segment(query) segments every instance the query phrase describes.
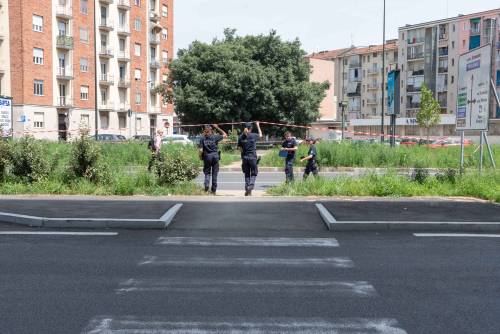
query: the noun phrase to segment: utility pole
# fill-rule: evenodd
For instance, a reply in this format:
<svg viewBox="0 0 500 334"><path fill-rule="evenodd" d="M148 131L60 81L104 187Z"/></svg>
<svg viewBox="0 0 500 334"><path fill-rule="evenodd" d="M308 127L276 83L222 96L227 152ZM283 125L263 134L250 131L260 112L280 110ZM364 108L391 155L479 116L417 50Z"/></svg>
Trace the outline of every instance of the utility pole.
<svg viewBox="0 0 500 334"><path fill-rule="evenodd" d="M386 71L385 66L385 54L386 34L385 30L386 28L385 24L386 14L386 1L384 0L383 3L383 44L382 65L382 100L381 121L381 143L384 143L384 123L385 91L385 75Z"/></svg>
<svg viewBox="0 0 500 334"><path fill-rule="evenodd" d="M98 71L97 64L98 66L97 57L97 27L96 23L97 5L97 0L94 0L94 10L93 14L94 18L94 26L93 30L94 38L94 83L95 105L95 140L97 140L98 136L98 90L97 69Z"/></svg>

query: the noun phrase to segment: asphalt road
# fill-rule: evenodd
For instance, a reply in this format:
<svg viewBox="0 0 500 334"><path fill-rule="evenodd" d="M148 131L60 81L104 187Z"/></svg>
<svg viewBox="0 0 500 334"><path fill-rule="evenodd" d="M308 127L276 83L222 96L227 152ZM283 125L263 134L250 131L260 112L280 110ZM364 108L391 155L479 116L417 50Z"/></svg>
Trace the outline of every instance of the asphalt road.
<svg viewBox="0 0 500 334"><path fill-rule="evenodd" d="M40 232L40 230L0 224L0 333L205 333L455 333L498 334L500 307L500 238L481 238L417 237L411 233L326 232L310 203L225 203L217 205L186 203L176 217L169 231L109 231L111 235L13 235L6 232ZM402 202L398 208L409 207Z"/></svg>

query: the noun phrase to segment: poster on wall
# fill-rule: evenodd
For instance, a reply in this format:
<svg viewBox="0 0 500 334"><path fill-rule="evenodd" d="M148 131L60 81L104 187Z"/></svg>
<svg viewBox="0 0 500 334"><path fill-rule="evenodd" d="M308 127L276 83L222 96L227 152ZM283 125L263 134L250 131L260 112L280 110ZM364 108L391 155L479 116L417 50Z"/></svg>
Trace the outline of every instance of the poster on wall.
<svg viewBox="0 0 500 334"><path fill-rule="evenodd" d="M488 130L490 98L491 62L491 43L482 47L461 55L459 59L458 89L457 98L457 106L456 131L471 130Z"/></svg>
<svg viewBox="0 0 500 334"><path fill-rule="evenodd" d="M0 97L0 137L7 137L11 136L13 130L12 127L12 116L13 118L12 109L12 98Z"/></svg>

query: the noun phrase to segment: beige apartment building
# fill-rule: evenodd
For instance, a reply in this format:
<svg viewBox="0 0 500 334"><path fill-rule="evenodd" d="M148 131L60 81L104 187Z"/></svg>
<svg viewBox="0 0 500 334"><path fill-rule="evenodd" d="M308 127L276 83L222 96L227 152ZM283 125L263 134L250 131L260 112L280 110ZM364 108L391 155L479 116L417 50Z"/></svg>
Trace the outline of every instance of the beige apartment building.
<svg viewBox="0 0 500 334"><path fill-rule="evenodd" d="M129 137L136 135L146 135L168 122L173 125L173 106L162 103L161 97L153 92L153 88L168 77L168 62L173 54L173 0L50 0L29 1L1 0L0 14L5 25L0 25L0 34L3 38L0 51L1 94L13 97L14 124L15 138L30 133L37 138L54 140L71 138L78 134L80 127L88 127L94 134L96 115L99 133L119 134ZM97 91L97 112L94 104Z"/></svg>

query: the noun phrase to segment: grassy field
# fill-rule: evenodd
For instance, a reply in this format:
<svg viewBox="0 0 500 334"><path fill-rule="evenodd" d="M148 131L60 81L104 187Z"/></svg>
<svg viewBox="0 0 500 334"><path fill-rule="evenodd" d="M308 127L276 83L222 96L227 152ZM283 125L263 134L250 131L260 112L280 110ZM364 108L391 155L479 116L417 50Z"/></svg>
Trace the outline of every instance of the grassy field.
<svg viewBox="0 0 500 334"><path fill-rule="evenodd" d="M446 168L459 168L460 147L449 147L433 149L422 146L399 146L395 148L391 148L386 145L362 143L332 143L325 142L317 144L318 157L318 161L321 167L382 167L395 168L399 167ZM283 158L278 157L278 150L273 150L262 157L261 166L278 167L282 167L284 163ZM471 146L466 148L465 153L465 167L479 166L479 151L477 146ZM494 155L497 167L500 167L500 145L493 145ZM301 145L297 153L297 157L303 156L307 155L308 145ZM485 166L490 166L489 158L485 149ZM296 166L305 166L305 164L301 163L296 160Z"/></svg>
<svg viewBox="0 0 500 334"><path fill-rule="evenodd" d="M344 177L328 180L321 178L287 184L279 185L268 190L269 194L277 196L375 196L386 197L443 196L460 196L480 198L500 203L500 171L485 172L481 175L475 172L469 172L462 176L458 175L454 181L444 180L434 177L429 177L422 182L413 181L409 178L390 173L381 176L373 175L366 175L360 178Z"/></svg>

